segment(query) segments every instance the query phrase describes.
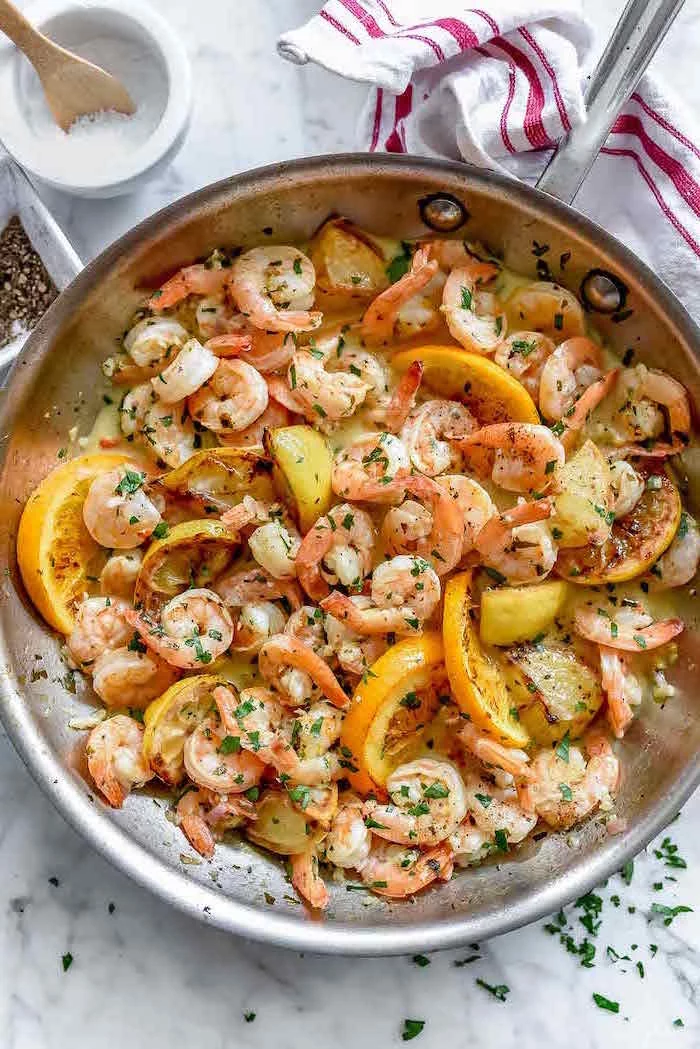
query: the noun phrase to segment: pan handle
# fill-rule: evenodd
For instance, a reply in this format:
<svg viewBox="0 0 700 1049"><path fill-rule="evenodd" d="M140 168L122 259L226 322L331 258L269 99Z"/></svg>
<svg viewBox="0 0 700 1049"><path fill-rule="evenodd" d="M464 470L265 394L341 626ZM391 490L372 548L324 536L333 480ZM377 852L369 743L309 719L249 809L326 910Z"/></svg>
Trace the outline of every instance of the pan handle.
<svg viewBox="0 0 700 1049"><path fill-rule="evenodd" d="M575 128L562 143L538 181L537 187L560 200L571 204L599 152L617 115L633 91L683 4L683 0L629 0L590 80L586 94L587 120Z"/></svg>

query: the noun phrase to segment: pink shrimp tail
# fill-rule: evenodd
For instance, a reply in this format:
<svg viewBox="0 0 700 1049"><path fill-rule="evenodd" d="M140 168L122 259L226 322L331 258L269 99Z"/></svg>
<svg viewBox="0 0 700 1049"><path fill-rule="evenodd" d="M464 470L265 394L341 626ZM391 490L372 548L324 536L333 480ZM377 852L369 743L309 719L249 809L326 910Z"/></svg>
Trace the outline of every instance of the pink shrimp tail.
<svg viewBox="0 0 700 1049"><path fill-rule="evenodd" d="M314 855L310 851L290 856L290 861L292 872L292 883L302 897L313 907L319 909L325 909L328 905L330 899L327 888L314 866Z"/></svg>
<svg viewBox="0 0 700 1049"><path fill-rule="evenodd" d="M361 611L349 597L337 591L333 591L327 597L320 601L320 606L324 611L346 624L352 629L357 631L362 629L363 620Z"/></svg>
<svg viewBox="0 0 700 1049"><path fill-rule="evenodd" d="M415 398L422 381L424 366L422 361L414 361L403 375L392 397L385 414L386 424L390 432L396 432L402 427L415 403Z"/></svg>
<svg viewBox="0 0 700 1049"><path fill-rule="evenodd" d="M238 334L230 333L216 336L208 340L205 344L206 348L219 357L227 358L237 357L251 349L253 344L252 336L248 334Z"/></svg>
<svg viewBox="0 0 700 1049"><path fill-rule="evenodd" d="M612 390L616 384L620 369L615 368L589 386L559 422L558 429L564 428L560 438L562 444L568 453L590 414Z"/></svg>

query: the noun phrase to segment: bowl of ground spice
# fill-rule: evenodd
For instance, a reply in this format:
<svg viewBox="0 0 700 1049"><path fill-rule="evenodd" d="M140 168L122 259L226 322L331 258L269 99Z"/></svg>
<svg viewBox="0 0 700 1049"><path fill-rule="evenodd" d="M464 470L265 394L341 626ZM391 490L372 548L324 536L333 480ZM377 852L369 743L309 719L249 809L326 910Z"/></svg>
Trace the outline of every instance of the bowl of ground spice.
<svg viewBox="0 0 700 1049"><path fill-rule="evenodd" d="M66 287L83 266L80 259L24 175L7 156L0 154L0 374L17 356L27 336L61 290Z"/></svg>

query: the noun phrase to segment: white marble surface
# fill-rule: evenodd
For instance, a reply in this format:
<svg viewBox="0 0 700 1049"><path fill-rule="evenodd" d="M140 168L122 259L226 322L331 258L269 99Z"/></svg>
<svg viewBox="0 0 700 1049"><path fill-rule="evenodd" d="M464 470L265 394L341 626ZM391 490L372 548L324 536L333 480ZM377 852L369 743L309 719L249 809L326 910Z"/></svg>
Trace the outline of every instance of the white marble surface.
<svg viewBox="0 0 700 1049"><path fill-rule="evenodd" d="M668 928L649 912L653 903L694 905L700 886L700 795L669 830L689 869L668 869L650 851L636 862L631 887L616 875L600 893L604 904L594 969L586 969L538 924L472 949L437 955L422 969L409 959L349 960L307 957L243 942L199 924L169 909L113 870L68 828L35 787L5 738L0 737L0 1041L1 1049L48 1049L168 1045L200 1049L336 1046L340 1049L399 1046L405 1017L426 1021L416 1046L432 1049L445 1045L531 1049L574 1045L579 1049L700 1045L700 911L679 915ZM106 202L77 201L47 193L47 200L85 260L141 218L184 193L237 170L293 156L350 148L363 88L339 82L318 69L298 69L278 61L273 50L277 33L313 13L316 0L158 0L186 41L194 66L196 104L190 135L172 168L137 196ZM695 61L700 40L700 0L690 0L654 64L691 103L700 103ZM614 20L620 5L591 0L586 7L603 34ZM503 1004L475 983L476 978L511 988ZM592 1001L594 991L620 1003L618 1016L598 1009ZM567 910L578 942L586 935L574 909ZM613 962L605 955L608 945L632 960ZM459 968L453 963L478 952L479 960ZM61 957L69 952L74 962L64 974ZM239 48L235 62L230 58L230 40Z"/></svg>

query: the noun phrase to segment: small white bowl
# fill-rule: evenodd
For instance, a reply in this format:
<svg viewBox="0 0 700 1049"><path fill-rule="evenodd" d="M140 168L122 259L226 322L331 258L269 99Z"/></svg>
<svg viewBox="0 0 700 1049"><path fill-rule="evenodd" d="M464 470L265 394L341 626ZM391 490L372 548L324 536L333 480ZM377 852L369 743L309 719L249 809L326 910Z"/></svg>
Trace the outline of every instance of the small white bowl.
<svg viewBox="0 0 700 1049"><path fill-rule="evenodd" d="M121 150L112 132L108 139L97 129L88 137L83 132L78 149L75 142L70 142L71 160L62 130L47 121L48 111L38 78L25 57L11 46L0 48L0 139L19 164L38 179L59 190L83 197L112 197L132 191L170 162L183 142L189 123L192 101L190 64L183 46L165 19L139 0L115 0L67 3L58 1L35 5L26 14L41 31L63 46L120 76L140 109Z"/></svg>

